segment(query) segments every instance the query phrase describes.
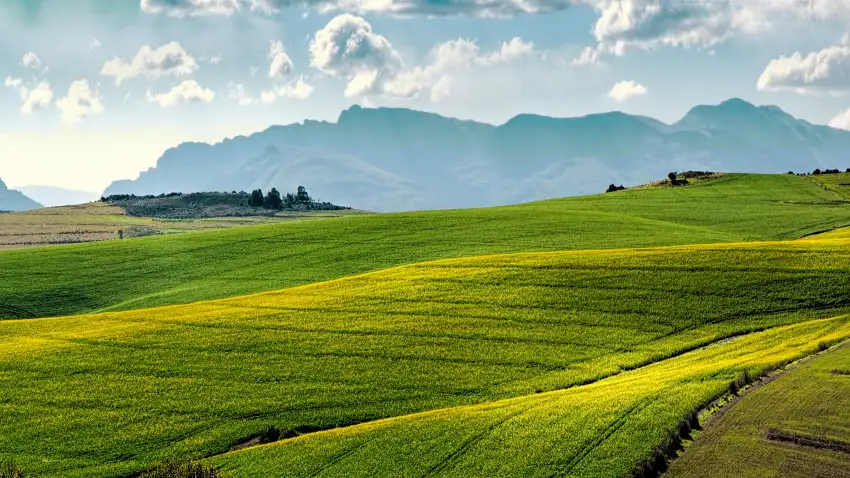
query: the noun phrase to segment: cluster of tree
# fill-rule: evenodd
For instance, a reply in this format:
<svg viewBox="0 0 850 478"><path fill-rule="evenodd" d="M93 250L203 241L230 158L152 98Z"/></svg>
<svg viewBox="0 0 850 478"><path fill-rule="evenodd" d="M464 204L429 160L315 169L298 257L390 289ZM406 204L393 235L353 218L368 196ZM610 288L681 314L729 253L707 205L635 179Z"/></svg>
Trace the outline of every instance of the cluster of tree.
<svg viewBox="0 0 850 478"><path fill-rule="evenodd" d="M835 169L826 169L822 170L820 169L816 169L810 173L796 173L800 176L809 175L833 174L838 174L842 172L837 168ZM792 175L796 174L792 171L788 171L786 174ZM844 172L846 173L850 173L850 168L847 168Z"/></svg>
<svg viewBox="0 0 850 478"><path fill-rule="evenodd" d="M272 188L265 196L260 188L251 192L248 205L252 207L261 207L269 209L291 209L299 205L308 206L314 202L306 190L304 186L298 186L296 193L287 193L282 196L276 188Z"/></svg>
<svg viewBox="0 0 850 478"><path fill-rule="evenodd" d="M178 197L183 196L183 193L177 192L173 192L171 193L155 195L146 195L138 196L134 194L116 194L100 198L100 202L117 201L122 201L140 199L148 199L161 198Z"/></svg>
<svg viewBox="0 0 850 478"><path fill-rule="evenodd" d="M624 190L627 188L621 185L617 186L614 184L610 184L608 188L605 192L608 193L617 191Z"/></svg>
<svg viewBox="0 0 850 478"><path fill-rule="evenodd" d="M688 185L689 183L688 179L683 179L679 180L676 172L671 172L668 174L668 178L672 186L683 185Z"/></svg>

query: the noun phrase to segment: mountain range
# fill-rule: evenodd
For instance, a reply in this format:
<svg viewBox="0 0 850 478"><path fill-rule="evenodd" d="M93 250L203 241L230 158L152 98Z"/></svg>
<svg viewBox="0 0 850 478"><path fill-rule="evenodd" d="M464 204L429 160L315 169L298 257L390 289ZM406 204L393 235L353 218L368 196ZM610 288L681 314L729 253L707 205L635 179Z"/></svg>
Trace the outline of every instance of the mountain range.
<svg viewBox="0 0 850 478"><path fill-rule="evenodd" d="M151 194L219 190L279 189L289 191L303 184L314 197L339 204L376 211L388 211L489 206L603 191L609 183L638 184L665 176L670 171L699 170L775 173L850 166L850 132L810 123L794 117L775 106L757 106L737 98L718 104L695 106L680 120L670 125L648 117L612 112L573 118L555 118L523 113L498 126L401 108L363 108L355 105L341 112L337 122L312 121L273 127L248 136L240 136L215 144L185 143L165 151L154 167L141 173L137 179L116 181L103 194Z"/></svg>
<svg viewBox="0 0 850 478"><path fill-rule="evenodd" d="M16 188L29 197L47 207L71 205L88 203L99 199L100 195L95 192L75 190L52 186L34 185L29 185Z"/></svg>
<svg viewBox="0 0 850 478"><path fill-rule="evenodd" d="M0 211L20 211L36 209L43 207L42 205L26 196L26 195L19 191L9 189L4 182L0 178Z"/></svg>

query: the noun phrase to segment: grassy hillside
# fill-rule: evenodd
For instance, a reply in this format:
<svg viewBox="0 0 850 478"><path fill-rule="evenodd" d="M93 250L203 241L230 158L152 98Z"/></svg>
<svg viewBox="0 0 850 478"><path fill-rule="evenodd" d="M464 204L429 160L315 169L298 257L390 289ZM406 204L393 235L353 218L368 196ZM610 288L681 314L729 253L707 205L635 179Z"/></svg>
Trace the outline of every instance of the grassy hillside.
<svg viewBox="0 0 850 478"><path fill-rule="evenodd" d="M636 465L652 454L684 418L727 388L729 383L745 370L757 371L815 351L815 341L849 335L850 321L837 319L832 321L816 321L754 334L730 342L718 344L586 386L484 404L423 413L311 435L216 457L209 462L236 477L345 476L430 476L545 477L556 476L621 478L629 475ZM705 477L742 476L734 473L718 473L708 465Z"/></svg>
<svg viewBox="0 0 850 478"><path fill-rule="evenodd" d="M327 280L358 273L428 260L495 253L633 247L754 240L789 239L850 224L850 203L837 201L834 194L801 177L785 175L731 175L688 187L629 190L608 194L555 200L498 208L362 216L109 242L0 252L0 318L34 317L148 307L232 296Z"/></svg>
<svg viewBox="0 0 850 478"><path fill-rule="evenodd" d="M833 191L844 199L850 199L850 173L839 173L837 174L824 174L807 176L809 179L817 184L827 187L829 190Z"/></svg>
<svg viewBox="0 0 850 478"><path fill-rule="evenodd" d="M268 214L264 216L214 217L191 219L168 219L132 216L123 207L101 202L95 202L81 205L55 207L0 215L0 249L12 249L26 247L93 242L117 239L120 229L125 239L155 235L226 228L250 225L273 224L295 219L335 217L359 213L359 211L311 211Z"/></svg>
<svg viewBox="0 0 850 478"><path fill-rule="evenodd" d="M13 457L37 475L110 476L138 471L169 456L205 456L223 452L271 424L285 431L302 427L323 428L528 395L585 384L714 343L728 336L850 313L850 249L846 240L804 241L628 250L539 253L459 259L404 267L265 294L153 309L71 317L0 321L0 460ZM718 391L744 366L757 368L818 347L817 342L850 336L850 324L844 316L778 331L769 337L704 348L688 367L671 364L663 375L618 375L616 389L591 388L532 398L518 409L499 403L452 416L437 412L435 429L418 418L371 441L296 441L275 460L293 460L292 474L304 466L327 465L332 475L373 466L390 473L395 465L414 472L434 459L443 464L431 471L460 474L504 461L493 453L514 454L510 472L547 463L588 477L605 468L620 472L656 442L682 414ZM588 432L610 430L611 441L595 442ZM259 466L237 456L229 467ZM363 454L347 451L352 444L363 448ZM540 441L528 447L524 437Z"/></svg>
<svg viewBox="0 0 850 478"><path fill-rule="evenodd" d="M850 346L844 346L818 357L746 396L695 441L671 467L669 477L708 477L725 476L748 477L778 476L787 477L850 477L850 364Z"/></svg>

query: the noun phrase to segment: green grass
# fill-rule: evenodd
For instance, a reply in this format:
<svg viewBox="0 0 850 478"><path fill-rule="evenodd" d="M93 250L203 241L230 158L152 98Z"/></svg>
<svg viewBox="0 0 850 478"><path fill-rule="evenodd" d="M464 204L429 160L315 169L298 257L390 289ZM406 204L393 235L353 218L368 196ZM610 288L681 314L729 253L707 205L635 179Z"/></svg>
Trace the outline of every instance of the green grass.
<svg viewBox="0 0 850 478"><path fill-rule="evenodd" d="M757 240L789 239L850 224L850 203L836 202L836 196L802 177L783 175L731 175L688 187L629 190L608 194L546 201L510 207L360 216L119 241L0 252L0 318L53 316L107 310L123 310L227 297L322 281L383 268L429 260L496 253L634 247Z"/></svg>
<svg viewBox="0 0 850 478"><path fill-rule="evenodd" d="M724 476L747 477L841 477L850 476L850 454L844 452L768 439L770 429L779 431L785 436L804 437L808 439L827 439L850 446L850 346L844 346L818 357L747 395L703 433L698 438L671 467L669 477L709 477Z"/></svg>
<svg viewBox="0 0 850 478"><path fill-rule="evenodd" d="M744 366L758 368L817 347L817 343L850 335L847 316L794 327L724 348L708 347L692 362L704 367L694 374L673 362L666 370L674 375L631 388L628 371L734 335L850 313L850 249L846 240L802 241L604 251L585 251L478 257L421 264L269 293L186 305L93 315L0 322L0 460L12 457L38 476L112 476L140 471L168 458L204 457L221 452L272 424L284 431L303 426L326 428L458 406L468 406L576 386L608 377L618 385L585 401L549 402L548 394L526 428L519 414L510 427L485 435L492 425L517 411L498 402L491 407L508 412L460 415L420 432L419 424L375 441L363 455L347 453L348 441L323 445L328 454L308 446L302 457L288 447L280 459L329 467L329 475L373 467L393 475L394 458L409 456L401 469L417 470L437 459L443 473L462 475L515 458L504 470L515 472L549 463L588 477L603 469L621 470L652 447L681 414L716 393ZM619 424L629 433L596 445L590 437ZM466 456L464 442L484 433L485 438ZM617 418L640 403L642 412L623 421ZM241 477L253 475L239 470L250 458L231 464ZM729 362L726 353L750 353Z"/></svg>
<svg viewBox="0 0 850 478"><path fill-rule="evenodd" d="M819 336L846 336L850 330L850 322L846 320L817 321L745 336L730 343L718 344L586 386L485 404L434 411L305 436L290 440L215 457L209 463L236 477L359 476L549 477L556 476L620 478L626 476L649 455L686 416L723 392L731 380L744 370L758 371L813 352ZM704 476L741 476L734 473L710 473Z"/></svg>
<svg viewBox="0 0 850 478"><path fill-rule="evenodd" d="M850 173L841 173L837 174L823 174L806 176L815 183L828 188L839 196L844 199L850 199Z"/></svg>

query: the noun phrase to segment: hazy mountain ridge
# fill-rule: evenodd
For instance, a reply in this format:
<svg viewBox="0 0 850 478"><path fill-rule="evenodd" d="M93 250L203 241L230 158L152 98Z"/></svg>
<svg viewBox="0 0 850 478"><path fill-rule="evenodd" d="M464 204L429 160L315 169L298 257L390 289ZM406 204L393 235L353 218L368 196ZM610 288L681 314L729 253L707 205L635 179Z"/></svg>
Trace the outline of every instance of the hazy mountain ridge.
<svg viewBox="0 0 850 478"><path fill-rule="evenodd" d="M60 187L40 185L30 185L20 187L17 189L30 198L38 202L46 207L50 207L70 205L82 204L94 201L100 197L98 193L89 191L74 190Z"/></svg>
<svg viewBox="0 0 850 478"><path fill-rule="evenodd" d="M0 211L22 211L42 208L42 205L26 196L25 194L19 191L9 189L4 182L0 178Z"/></svg>
<svg viewBox="0 0 850 478"><path fill-rule="evenodd" d="M109 186L104 194L132 193L142 194L279 187L287 190L305 184L315 196L331 202L376 211L497 205L567 195L602 192L609 183L637 184L666 175L669 170L702 169L772 173L842 166L849 161L844 151L850 151L850 133L795 118L774 106L755 106L738 98L712 106L702 105L692 108L681 120L669 125L652 118L613 112L563 119L523 113L498 126L405 109L352 107L341 112L337 122L310 121L284 126L274 126L249 136L239 136L217 144L185 143L166 151L153 168L141 173L138 179L118 181Z"/></svg>

